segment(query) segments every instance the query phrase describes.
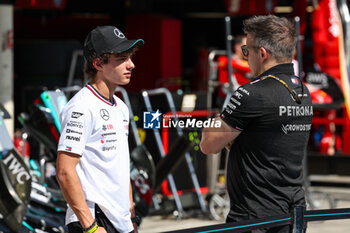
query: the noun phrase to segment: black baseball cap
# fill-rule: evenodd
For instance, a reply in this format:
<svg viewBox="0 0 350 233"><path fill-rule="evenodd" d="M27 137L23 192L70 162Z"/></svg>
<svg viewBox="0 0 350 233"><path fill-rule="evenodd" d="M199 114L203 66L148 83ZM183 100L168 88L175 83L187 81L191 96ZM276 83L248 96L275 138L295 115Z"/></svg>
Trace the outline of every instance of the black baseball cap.
<svg viewBox="0 0 350 233"><path fill-rule="evenodd" d="M93 55L93 54L100 55L104 53L119 53L124 52L136 46L140 46L144 44L144 41L141 39L132 40L128 40L122 32L117 28L113 26L99 26L92 30L87 36L84 43L84 57L87 59Z"/></svg>

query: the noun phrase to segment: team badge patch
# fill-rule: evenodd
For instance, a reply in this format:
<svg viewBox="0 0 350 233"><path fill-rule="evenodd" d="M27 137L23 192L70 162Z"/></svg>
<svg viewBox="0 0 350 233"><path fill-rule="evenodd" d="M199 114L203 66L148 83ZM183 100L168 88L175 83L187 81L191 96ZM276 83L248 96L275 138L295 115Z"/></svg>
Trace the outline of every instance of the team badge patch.
<svg viewBox="0 0 350 233"><path fill-rule="evenodd" d="M294 85L299 85L299 79L295 77L292 77L291 80Z"/></svg>

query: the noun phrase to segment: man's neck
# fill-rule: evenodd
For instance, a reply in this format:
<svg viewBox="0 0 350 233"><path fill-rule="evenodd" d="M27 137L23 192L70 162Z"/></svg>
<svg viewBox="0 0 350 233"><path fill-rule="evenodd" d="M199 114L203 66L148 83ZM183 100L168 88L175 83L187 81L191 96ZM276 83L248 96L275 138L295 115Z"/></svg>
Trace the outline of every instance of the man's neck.
<svg viewBox="0 0 350 233"><path fill-rule="evenodd" d="M261 73L259 74L261 74L275 66L282 64L289 63L293 62L291 60L289 61L287 60L278 62L276 59L269 59L271 60L267 60L263 65L263 69Z"/></svg>
<svg viewBox="0 0 350 233"><path fill-rule="evenodd" d="M117 86L118 85L115 85L105 82L100 79L99 80L92 83L91 84L102 96L109 100L111 100L113 99L113 95Z"/></svg>

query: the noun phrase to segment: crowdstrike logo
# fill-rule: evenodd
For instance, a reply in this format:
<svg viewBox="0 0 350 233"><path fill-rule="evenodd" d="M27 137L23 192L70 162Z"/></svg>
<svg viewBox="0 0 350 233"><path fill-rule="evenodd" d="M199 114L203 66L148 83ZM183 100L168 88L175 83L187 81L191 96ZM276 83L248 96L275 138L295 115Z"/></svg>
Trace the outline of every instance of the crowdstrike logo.
<svg viewBox="0 0 350 233"><path fill-rule="evenodd" d="M290 132L301 132L310 131L311 129L311 124L285 124L287 125L282 125L282 127L281 128L284 133L287 134Z"/></svg>

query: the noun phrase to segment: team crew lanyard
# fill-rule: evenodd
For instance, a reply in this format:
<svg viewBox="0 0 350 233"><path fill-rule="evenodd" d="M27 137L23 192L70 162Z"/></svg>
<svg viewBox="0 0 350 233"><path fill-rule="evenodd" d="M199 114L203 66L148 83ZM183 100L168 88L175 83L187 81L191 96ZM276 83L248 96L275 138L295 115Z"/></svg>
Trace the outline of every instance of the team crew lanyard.
<svg viewBox="0 0 350 233"><path fill-rule="evenodd" d="M268 75L261 78L261 80L262 80L266 78L271 78L279 82L287 88L287 89L290 93L294 99L298 104L301 104L301 100L298 96L295 91L290 88L284 81L275 76L271 75ZM303 85L301 82L302 88L303 90Z"/></svg>

